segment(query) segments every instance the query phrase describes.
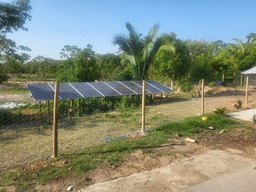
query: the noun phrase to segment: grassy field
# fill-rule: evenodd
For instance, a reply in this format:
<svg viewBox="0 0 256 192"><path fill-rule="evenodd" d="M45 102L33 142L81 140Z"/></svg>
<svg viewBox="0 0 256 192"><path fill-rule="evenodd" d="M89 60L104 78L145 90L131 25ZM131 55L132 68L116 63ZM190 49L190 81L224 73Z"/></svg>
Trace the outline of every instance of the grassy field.
<svg viewBox="0 0 256 192"><path fill-rule="evenodd" d="M67 138L61 138L65 135L73 136L68 133L79 130L60 130L60 151L65 151L65 153L61 153L59 157L54 159L42 157L50 154L50 147L45 145L46 143L50 143L50 131L48 130L41 134L45 135L40 140L35 133L35 135L29 131L28 132L15 130L18 134L16 143L17 147L12 146L13 151L10 148L11 140L10 143L1 144L1 153L6 157L0 157L10 160L1 168L0 181L1 191L5 191L8 187L13 186L15 187L17 191L33 191L37 185L45 185L53 182L57 180L77 180L81 186L89 185L92 181L89 179L85 183L83 178L90 178L89 171L106 167L117 167L124 162L127 155L138 149L148 149L158 147L164 144L170 143L170 139L175 138L177 133L181 135L190 137L205 131L207 131L209 126L217 127L219 131L222 130L228 131L241 126L251 129L250 126L241 123L227 117L213 114L208 114L208 121L202 121L200 117L187 118L179 122L170 122L156 128L144 135L136 134L126 138L105 143L101 142L95 142L88 145L77 147L76 145L84 140L76 138L69 139L74 143L66 143ZM23 151L23 162L12 162L15 153L21 153L18 151L22 148L25 149L27 145L27 151ZM25 159L33 155L35 156L31 162ZM3 151L7 152L10 151L14 154L4 154ZM32 154L35 149L37 149L37 154ZM84 137L84 133L80 132L81 137ZM121 134L121 130L117 135ZM0 133L4 134L8 133Z"/></svg>

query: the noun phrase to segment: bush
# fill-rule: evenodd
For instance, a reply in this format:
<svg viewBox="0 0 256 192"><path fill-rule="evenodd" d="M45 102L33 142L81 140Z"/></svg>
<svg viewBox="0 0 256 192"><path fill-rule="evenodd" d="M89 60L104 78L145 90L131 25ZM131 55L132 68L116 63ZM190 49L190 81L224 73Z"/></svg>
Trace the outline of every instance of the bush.
<svg viewBox="0 0 256 192"><path fill-rule="evenodd" d="M238 99L236 104L234 104L234 107L237 109L241 109L242 105L242 100Z"/></svg>
<svg viewBox="0 0 256 192"><path fill-rule="evenodd" d="M134 110L134 109L138 108L138 107L141 103L141 96L139 95L136 95L132 96L123 96L122 95L121 100L118 106L118 109L122 110L126 110L130 109Z"/></svg>
<svg viewBox="0 0 256 192"><path fill-rule="evenodd" d="M184 80L179 80L181 81L177 81L177 86L180 87L181 91L185 92L189 92L193 89L193 85L188 81Z"/></svg>
<svg viewBox="0 0 256 192"><path fill-rule="evenodd" d="M221 116L225 116L226 114L227 108L225 107L221 108L217 108L214 112L216 114Z"/></svg>

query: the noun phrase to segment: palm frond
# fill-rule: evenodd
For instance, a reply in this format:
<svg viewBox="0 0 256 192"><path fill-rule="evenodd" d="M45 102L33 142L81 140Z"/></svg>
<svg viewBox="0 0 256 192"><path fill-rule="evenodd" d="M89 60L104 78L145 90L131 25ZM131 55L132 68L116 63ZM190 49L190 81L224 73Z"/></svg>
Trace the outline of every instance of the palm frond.
<svg viewBox="0 0 256 192"><path fill-rule="evenodd" d="M256 38L256 33L250 33L246 36L247 40L247 43L251 43L255 42Z"/></svg>
<svg viewBox="0 0 256 192"><path fill-rule="evenodd" d="M132 55L124 53L122 56L123 56L122 59L124 59L128 61L129 61L130 64L135 65L136 65L135 57Z"/></svg>
<svg viewBox="0 0 256 192"><path fill-rule="evenodd" d="M119 34L120 35L116 35L113 39L113 44L115 45L119 45L120 49L126 53L129 54L133 54L133 51L131 47L130 46L129 37L128 39L125 35Z"/></svg>
<svg viewBox="0 0 256 192"><path fill-rule="evenodd" d="M148 33L148 34L145 39L146 41L146 43L153 42L156 37L156 35L159 29L159 24L155 24L150 30Z"/></svg>
<svg viewBox="0 0 256 192"><path fill-rule="evenodd" d="M243 41L241 39L237 38L235 38L231 39L237 42L239 47L240 47L243 54L244 54L245 50L243 43Z"/></svg>
<svg viewBox="0 0 256 192"><path fill-rule="evenodd" d="M143 45L144 43L143 47L142 56L144 60L146 60L154 46L156 39L157 38L156 35L159 29L159 24L155 24L149 31L147 35L143 40Z"/></svg>
<svg viewBox="0 0 256 192"><path fill-rule="evenodd" d="M250 33L246 36L247 40L247 43L255 43L256 41L256 33Z"/></svg>
<svg viewBox="0 0 256 192"><path fill-rule="evenodd" d="M133 26L128 22L126 23L126 27L129 32L129 44L134 55L139 53L140 51L141 53L141 35L137 33L137 32Z"/></svg>

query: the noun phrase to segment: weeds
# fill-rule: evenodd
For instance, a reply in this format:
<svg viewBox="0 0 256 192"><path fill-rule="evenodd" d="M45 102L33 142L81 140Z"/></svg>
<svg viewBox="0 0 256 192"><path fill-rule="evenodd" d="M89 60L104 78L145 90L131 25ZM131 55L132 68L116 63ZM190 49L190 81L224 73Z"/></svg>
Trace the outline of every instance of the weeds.
<svg viewBox="0 0 256 192"><path fill-rule="evenodd" d="M227 111L227 108L225 107L221 107L223 108L215 108L217 109L213 112L216 114L221 116L225 116Z"/></svg>
<svg viewBox="0 0 256 192"><path fill-rule="evenodd" d="M242 100L238 99L236 104L234 104L234 107L237 109L241 109L242 107Z"/></svg>

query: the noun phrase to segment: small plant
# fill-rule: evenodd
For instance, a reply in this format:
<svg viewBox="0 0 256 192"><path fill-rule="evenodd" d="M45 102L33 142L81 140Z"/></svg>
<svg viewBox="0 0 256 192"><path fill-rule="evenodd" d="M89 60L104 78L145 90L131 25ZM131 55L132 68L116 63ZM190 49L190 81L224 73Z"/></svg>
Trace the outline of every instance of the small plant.
<svg viewBox="0 0 256 192"><path fill-rule="evenodd" d="M218 115L225 116L226 114L227 108L225 107L221 107L223 108L215 108L217 109L213 112Z"/></svg>
<svg viewBox="0 0 256 192"><path fill-rule="evenodd" d="M241 109L242 105L242 100L238 99L236 104L234 104L234 107L237 109Z"/></svg>
<svg viewBox="0 0 256 192"><path fill-rule="evenodd" d="M209 83L208 84L209 87L213 87L217 84L215 83L217 82L213 81Z"/></svg>
<svg viewBox="0 0 256 192"><path fill-rule="evenodd" d="M254 114L252 119L254 123L255 125L256 123L256 115Z"/></svg>
<svg viewBox="0 0 256 192"><path fill-rule="evenodd" d="M116 117L114 116L116 115L107 113L106 112L105 117L111 119Z"/></svg>

